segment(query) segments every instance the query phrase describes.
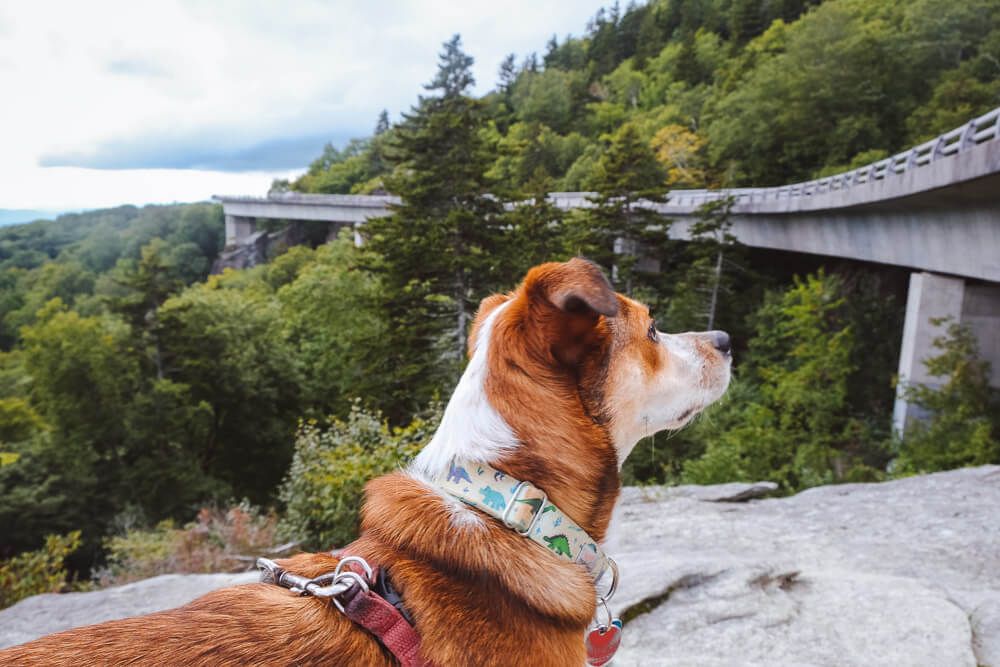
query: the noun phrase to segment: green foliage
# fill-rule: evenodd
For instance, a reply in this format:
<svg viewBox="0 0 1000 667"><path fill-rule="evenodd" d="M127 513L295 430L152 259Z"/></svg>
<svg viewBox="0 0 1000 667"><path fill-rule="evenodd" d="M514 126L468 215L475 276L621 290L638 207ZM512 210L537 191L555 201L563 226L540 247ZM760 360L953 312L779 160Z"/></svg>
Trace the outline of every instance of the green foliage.
<svg viewBox="0 0 1000 667"><path fill-rule="evenodd" d="M202 470L214 478L225 482L233 494L263 503L280 478L291 456L290 438L300 406L301 383L292 349L285 338L285 324L280 304L268 294L246 290L227 290L210 280L167 300L157 312L156 331L164 379L182 386L188 397L181 403L190 410L189 435L181 441L189 444Z"/></svg>
<svg viewBox="0 0 1000 667"><path fill-rule="evenodd" d="M531 181L525 184L521 192L522 199L514 204L504 216L505 223L508 227L507 242L513 252L505 253L503 259L507 274L511 276L523 276L531 267L544 262L566 260L571 256L565 245L563 211L555 206L547 197L551 189L551 180L539 169Z"/></svg>
<svg viewBox="0 0 1000 667"><path fill-rule="evenodd" d="M29 394L34 420L21 410L22 442L14 444L19 460L0 471L0 549L29 548L43 530L82 529L91 547L110 520L127 502L137 504L154 516L176 512L214 488L204 476L191 449L207 425L199 403L191 403L187 388L164 378L147 378L143 371L145 361L126 322L108 313L85 318L54 300L41 311L38 323L23 329L23 345L17 357L31 380Z"/></svg>
<svg viewBox="0 0 1000 667"><path fill-rule="evenodd" d="M497 142L498 158L488 171L488 177L501 187L516 191L528 187L529 182L537 180L540 176L550 180L550 185L554 185L553 179L565 173L580 156L587 146L586 140L576 132L562 137L544 124L518 122L511 126L507 134Z"/></svg>
<svg viewBox="0 0 1000 667"><path fill-rule="evenodd" d="M19 339L19 327L34 323L36 314L50 299L59 298L65 304L85 314L96 314L104 299L114 299L129 293L120 280L143 261L143 249L154 245L160 261L168 265L177 288L205 278L212 262L222 247L224 232L221 207L206 203L172 206L122 207L61 216L56 220L0 228L0 349L11 349Z"/></svg>
<svg viewBox="0 0 1000 667"><path fill-rule="evenodd" d="M512 89L511 98L513 109L518 119L523 122L544 124L557 132L566 132L574 119L581 100L585 98L586 82L581 73L569 72L557 69L547 69L541 72L526 72L518 78Z"/></svg>
<svg viewBox="0 0 1000 667"><path fill-rule="evenodd" d="M874 4L862 0L828 1L784 29L784 47L755 59L753 65L728 92L707 104L709 153L716 167L730 171L738 182L759 185L775 184L809 176L826 166L848 163L855 154L871 149L898 150L922 137L947 129L943 124L957 118L941 108L952 104L969 118L996 104L996 88L947 97L940 93L927 105L935 85L955 86L954 74L968 68L963 62L976 55L990 28L996 25L1000 4L992 0L958 4L932 0L916 3L894 1ZM906 117L920 110L907 131ZM998 73L994 66L988 80L996 82ZM765 33L761 40L774 40Z"/></svg>
<svg viewBox="0 0 1000 667"><path fill-rule="evenodd" d="M1000 403L996 392L989 387L990 364L979 359L976 339L967 326L951 323L947 330L947 335L936 338L933 343L939 354L925 361L929 375L941 379L938 386L916 384L905 388L906 399L914 403L927 414L927 420L916 420L907 425L905 436L899 446L899 455L894 464L894 472L901 474L926 473L966 466L1000 463ZM947 320L933 320L936 325L946 324Z"/></svg>
<svg viewBox="0 0 1000 667"><path fill-rule="evenodd" d="M282 338L290 347L290 361L296 368L306 413L327 414L333 410L341 414L347 404L345 397L363 397L377 404L385 381L374 366L372 357L365 352L373 342L384 338L386 326L375 305L380 297L379 282L373 275L357 268L358 254L349 231L345 231L339 240L320 247L298 269L295 276L278 286L271 277L290 263L280 261L294 256L294 249L268 267L268 275L277 290L275 295L281 310Z"/></svg>
<svg viewBox="0 0 1000 667"><path fill-rule="evenodd" d="M7 560L0 562L0 609L7 607L24 598L37 594L59 592L68 586L68 574L64 566L64 560L80 547L80 531L73 531L64 536L52 535L46 537L44 547L35 551L25 552Z"/></svg>
<svg viewBox="0 0 1000 667"><path fill-rule="evenodd" d="M850 377L859 370L851 362L858 339L846 311L843 287L839 280L821 273L796 282L786 293L771 293L755 316L757 333L750 346L749 387L745 389L744 400L725 403L704 426L707 448L702 458L684 464L684 479L694 483L717 483L722 481L772 479L786 492L826 483L879 478L878 468L868 463L881 453L864 449L873 447L865 432L865 424L851 414L848 392Z"/></svg>
<svg viewBox="0 0 1000 667"><path fill-rule="evenodd" d="M384 166L381 162L381 149L385 140L381 137L375 137L368 140L353 139L342 151L329 144L325 147L322 156L311 163L306 173L294 182L290 187L303 192L333 194L346 194L362 190L367 183L384 172Z"/></svg>
<svg viewBox="0 0 1000 667"><path fill-rule="evenodd" d="M311 546L322 549L345 545L357 537L358 519L364 485L368 480L402 466L429 440L440 418L440 411L435 407L425 414L416 417L405 427L390 428L380 414L366 411L355 403L346 420L330 419L325 426L314 420L301 423L295 441L295 456L281 491L281 497L287 507L281 529L289 538L304 539Z"/></svg>

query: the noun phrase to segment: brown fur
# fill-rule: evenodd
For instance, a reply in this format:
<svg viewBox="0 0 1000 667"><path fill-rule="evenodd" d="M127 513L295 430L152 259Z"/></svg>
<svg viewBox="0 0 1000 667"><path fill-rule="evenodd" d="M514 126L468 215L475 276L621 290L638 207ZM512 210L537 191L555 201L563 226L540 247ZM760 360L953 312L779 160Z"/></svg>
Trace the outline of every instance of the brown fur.
<svg viewBox="0 0 1000 667"><path fill-rule="evenodd" d="M604 539L619 489L618 459L606 425L609 408L604 403L610 354L634 354L651 373L663 362L657 354L642 350L650 320L642 306L615 294L599 270L584 259L535 267L516 291L484 300L470 336L470 348L485 317L501 304L510 302L494 323L488 356L487 397L523 443L494 465L516 478L535 481L555 503L597 540ZM488 518L482 526L456 526L443 496L401 471L373 480L367 485L360 538L349 551L387 567L415 620L426 658L438 665L583 665L583 634L595 611L594 587L583 570ZM275 586L256 584L214 591L179 609L67 631L0 652L1 665L156 664L214 665L245 664L390 665L395 661L375 640L321 600L299 597ZM331 571L338 560L327 554L303 554L281 562L288 570L308 577Z"/></svg>

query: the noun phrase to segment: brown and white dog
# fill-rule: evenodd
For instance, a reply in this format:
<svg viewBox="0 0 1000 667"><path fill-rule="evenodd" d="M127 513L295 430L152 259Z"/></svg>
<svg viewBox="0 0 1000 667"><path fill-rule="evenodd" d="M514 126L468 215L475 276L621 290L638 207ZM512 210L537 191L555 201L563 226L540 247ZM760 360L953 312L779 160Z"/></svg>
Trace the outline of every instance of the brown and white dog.
<svg viewBox="0 0 1000 667"><path fill-rule="evenodd" d="M679 428L724 393L730 378L729 337L721 332L665 334L658 331L646 307L613 291L598 267L584 259L534 267L515 291L483 300L470 335L470 362L449 403L436 436L406 470L375 479L367 485L359 538L350 551L388 568L422 639L423 658L437 665L581 665L585 663L584 633L595 614L595 586L581 566L557 557L498 522L437 489L432 483L454 458L485 462L517 479L533 481L568 516L599 542L605 537L620 486L619 468L639 439L660 430ZM392 665L395 659L370 635L353 624L327 602L263 583L214 591L178 609L66 631L0 652L1 665L151 664ZM338 560L329 554L302 554L281 562L288 571L311 577L333 570Z"/></svg>

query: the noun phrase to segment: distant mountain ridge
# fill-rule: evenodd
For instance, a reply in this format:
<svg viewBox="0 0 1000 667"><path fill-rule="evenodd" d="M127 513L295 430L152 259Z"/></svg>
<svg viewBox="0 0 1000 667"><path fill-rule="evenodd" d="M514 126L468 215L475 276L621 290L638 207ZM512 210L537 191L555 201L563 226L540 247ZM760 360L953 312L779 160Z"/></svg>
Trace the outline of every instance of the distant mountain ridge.
<svg viewBox="0 0 1000 667"><path fill-rule="evenodd" d="M0 208L0 226L29 223L39 220L50 220L67 213L74 212L82 212L74 209L58 210L24 209L4 209Z"/></svg>

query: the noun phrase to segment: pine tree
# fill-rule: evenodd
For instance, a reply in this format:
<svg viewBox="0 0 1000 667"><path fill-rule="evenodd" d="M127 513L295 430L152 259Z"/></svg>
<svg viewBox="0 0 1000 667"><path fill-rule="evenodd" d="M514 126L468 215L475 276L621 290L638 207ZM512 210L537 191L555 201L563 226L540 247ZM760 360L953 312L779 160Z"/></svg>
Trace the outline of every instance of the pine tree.
<svg viewBox="0 0 1000 667"><path fill-rule="evenodd" d="M516 65L515 54L509 53L501 63L498 73L498 81L497 90L509 97L509 93L516 79L518 74Z"/></svg>
<svg viewBox="0 0 1000 667"><path fill-rule="evenodd" d="M455 380L463 358L468 325L479 301L494 285L497 267L492 254L502 234L502 205L489 194L493 186L485 174L494 160L494 149L485 130L487 123L483 102L469 97L466 92L473 83L472 58L462 51L458 35L444 45L437 74L427 88L432 94L422 98L395 128L387 153L395 168L385 181L388 190L403 199L390 216L369 221L364 230L369 236L367 265L382 278L381 309L388 325L385 339L370 352L383 366L391 395L380 402L392 408L394 418L404 418L432 397L433 392Z"/></svg>
<svg viewBox="0 0 1000 667"><path fill-rule="evenodd" d="M374 133L376 136L380 136L389 130L391 126L387 109L383 109L379 114Z"/></svg>
<svg viewBox="0 0 1000 667"><path fill-rule="evenodd" d="M557 37L554 33L546 45L546 52L543 58L543 62L546 68L554 67L558 65L559 46Z"/></svg>
<svg viewBox="0 0 1000 667"><path fill-rule="evenodd" d="M689 227L690 238L683 251L682 271L672 281L673 287L666 319L670 330L708 330L730 328L746 315L738 305L729 303L728 299L733 295L736 272L745 272L742 249L731 232L732 224L729 214L734 200L730 197L708 202L697 211L697 220ZM721 325L719 318L722 313L728 316Z"/></svg>
<svg viewBox="0 0 1000 667"><path fill-rule="evenodd" d="M439 56L439 69L434 78L429 84L425 84L424 89L432 91L440 91L443 98L448 99L463 96L466 92L475 82L471 69L474 62L472 57L461 50L461 35L455 34L450 41L444 43L444 50Z"/></svg>
<svg viewBox="0 0 1000 667"><path fill-rule="evenodd" d="M761 0L735 0L730 11L729 27L731 40L734 46L741 46L762 32L764 28L763 15L763 9Z"/></svg>
<svg viewBox="0 0 1000 667"><path fill-rule="evenodd" d="M584 254L610 268L614 285L629 294L639 285L640 259L647 254L655 255L666 240L669 222L645 204L664 201L665 174L651 147L642 137L634 123L627 123L608 138L609 144L599 160L590 187L597 192L590 200L594 207L580 211L577 217L569 238L575 252Z"/></svg>
<svg viewBox="0 0 1000 667"><path fill-rule="evenodd" d="M538 56L536 52L531 52L524 60L521 67L521 72L529 72L536 73L539 69Z"/></svg>
<svg viewBox="0 0 1000 667"><path fill-rule="evenodd" d="M505 282L512 285L519 281L530 268L541 263L568 259L573 255L567 252L564 240L564 212L547 197L554 188L552 179L543 167L538 166L519 191L512 194L513 203L505 215L511 241L505 245L506 254L502 263L506 270Z"/></svg>
<svg viewBox="0 0 1000 667"><path fill-rule="evenodd" d="M378 117L373 137L368 150L369 160L369 171L372 176L376 177L381 175L388 171L388 165L385 154L386 135L391 130L391 124L389 118L388 111L384 108L380 113Z"/></svg>
<svg viewBox="0 0 1000 667"><path fill-rule="evenodd" d="M498 70L498 79L496 87L496 103L491 114L498 130L501 134L507 133L516 116L514 112L513 89L518 77L518 69L515 54L510 53L502 61Z"/></svg>
<svg viewBox="0 0 1000 667"><path fill-rule="evenodd" d="M706 75L698 58L696 36L692 30L686 33L683 38L680 51L675 66L675 78L692 86L705 82Z"/></svg>
<svg viewBox="0 0 1000 667"><path fill-rule="evenodd" d="M636 46L635 61L636 69L643 69L647 61L660 53L668 37L665 33L664 27L666 12L658 5L649 5L643 13L639 27Z"/></svg>

